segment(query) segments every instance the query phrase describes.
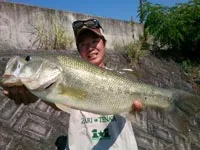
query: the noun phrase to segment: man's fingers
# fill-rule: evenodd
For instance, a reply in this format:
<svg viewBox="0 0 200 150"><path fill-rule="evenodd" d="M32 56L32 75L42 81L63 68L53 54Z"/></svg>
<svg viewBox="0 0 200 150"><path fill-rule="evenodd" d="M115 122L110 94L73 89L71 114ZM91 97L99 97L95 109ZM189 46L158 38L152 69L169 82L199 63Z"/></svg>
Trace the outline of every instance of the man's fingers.
<svg viewBox="0 0 200 150"><path fill-rule="evenodd" d="M28 89L24 86L18 86L14 87L6 87L1 90L4 95L13 100L14 100L15 104L20 105L18 104L22 104L22 103L26 105L37 101L38 99L38 98L28 91Z"/></svg>
<svg viewBox="0 0 200 150"><path fill-rule="evenodd" d="M5 95L8 95L10 93L6 90L4 90L1 92Z"/></svg>
<svg viewBox="0 0 200 150"><path fill-rule="evenodd" d="M137 100L134 100L133 105L133 109L138 112L141 112L143 108L143 106L141 102Z"/></svg>
<svg viewBox="0 0 200 150"><path fill-rule="evenodd" d="M17 105L21 104L23 100L21 98L21 93L20 95L17 91L19 90L15 87L8 87L10 88L6 88L2 90L2 93L9 98L13 100L14 100L14 101Z"/></svg>
<svg viewBox="0 0 200 150"><path fill-rule="evenodd" d="M13 99L15 103L15 104L19 105L23 103L24 102L20 99L22 98L17 95L14 96L13 95L11 99Z"/></svg>

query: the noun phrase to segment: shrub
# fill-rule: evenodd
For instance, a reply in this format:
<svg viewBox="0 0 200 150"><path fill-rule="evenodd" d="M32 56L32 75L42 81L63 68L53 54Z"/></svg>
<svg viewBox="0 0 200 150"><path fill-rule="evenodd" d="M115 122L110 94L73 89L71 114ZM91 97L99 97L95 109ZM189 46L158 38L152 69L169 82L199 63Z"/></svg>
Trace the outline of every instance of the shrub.
<svg viewBox="0 0 200 150"><path fill-rule="evenodd" d="M57 18L56 20L53 16L52 18L52 22L53 22L51 27L47 27L46 24L39 21L38 21L37 25L33 26L34 32L32 33L35 37L35 39L32 43L32 47L35 46L37 46L37 49L46 49L44 50L53 49L59 50L60 49L65 49L68 47L70 47L71 48L74 41L74 39L64 27L61 23L60 24Z"/></svg>
<svg viewBox="0 0 200 150"><path fill-rule="evenodd" d="M156 4L151 3L146 0L143 0L143 6L142 13L139 13L142 22L144 23L145 31L147 31L153 36L155 41L160 49L165 49L169 51L174 51L177 56L173 57L180 61L181 61L187 58L194 59L199 59L200 54L199 50L200 44L200 2L199 0L191 0L187 3L179 3L172 7L168 7Z"/></svg>
<svg viewBox="0 0 200 150"><path fill-rule="evenodd" d="M135 63L138 62L139 59L146 55L149 45L147 44L143 38L142 37L139 41L133 42L130 43L124 46L124 50L125 50L128 56L131 60L131 61Z"/></svg>

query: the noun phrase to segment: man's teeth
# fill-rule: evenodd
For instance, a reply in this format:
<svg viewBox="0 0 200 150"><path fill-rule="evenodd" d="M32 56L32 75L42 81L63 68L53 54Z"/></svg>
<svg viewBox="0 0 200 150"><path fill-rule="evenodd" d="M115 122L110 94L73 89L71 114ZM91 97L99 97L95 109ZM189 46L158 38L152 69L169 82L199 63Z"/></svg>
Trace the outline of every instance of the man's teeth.
<svg viewBox="0 0 200 150"><path fill-rule="evenodd" d="M88 58L93 58L97 56L97 53L93 53L88 55L90 57Z"/></svg>

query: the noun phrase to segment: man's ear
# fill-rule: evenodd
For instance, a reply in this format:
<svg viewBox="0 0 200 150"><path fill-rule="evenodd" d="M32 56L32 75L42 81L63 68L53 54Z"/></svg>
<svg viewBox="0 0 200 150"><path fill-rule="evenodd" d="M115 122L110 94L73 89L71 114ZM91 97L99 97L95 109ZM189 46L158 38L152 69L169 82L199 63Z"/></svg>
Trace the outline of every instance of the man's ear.
<svg viewBox="0 0 200 150"><path fill-rule="evenodd" d="M105 38L102 38L104 45L105 47L107 40Z"/></svg>

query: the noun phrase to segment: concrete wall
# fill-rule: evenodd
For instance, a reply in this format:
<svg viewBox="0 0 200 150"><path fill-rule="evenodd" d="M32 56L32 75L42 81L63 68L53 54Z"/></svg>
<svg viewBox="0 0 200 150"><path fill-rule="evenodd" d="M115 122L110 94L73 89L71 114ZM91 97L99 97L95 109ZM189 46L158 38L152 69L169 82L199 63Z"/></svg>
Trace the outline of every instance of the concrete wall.
<svg viewBox="0 0 200 150"><path fill-rule="evenodd" d="M33 6L29 6L21 4L10 3L6 2L0 2L0 48L3 49L11 48L24 49L38 49L37 43L33 44L37 38L36 31L36 27L40 27L44 25L49 30L50 34L53 31L50 31L54 22L61 24L63 28L67 30L69 38L73 39L74 37L71 25L74 20L82 19L97 18L101 24L104 29L104 33L108 42L107 43L107 48L110 49L124 45L132 41L134 36L134 40L138 40L140 35L142 35L143 31L143 26L139 24L135 24L134 26L131 26L130 22L126 21L110 19L101 17L82 14L70 12L66 12L58 10L49 9L41 8ZM74 42L70 48L75 49L75 44Z"/></svg>

